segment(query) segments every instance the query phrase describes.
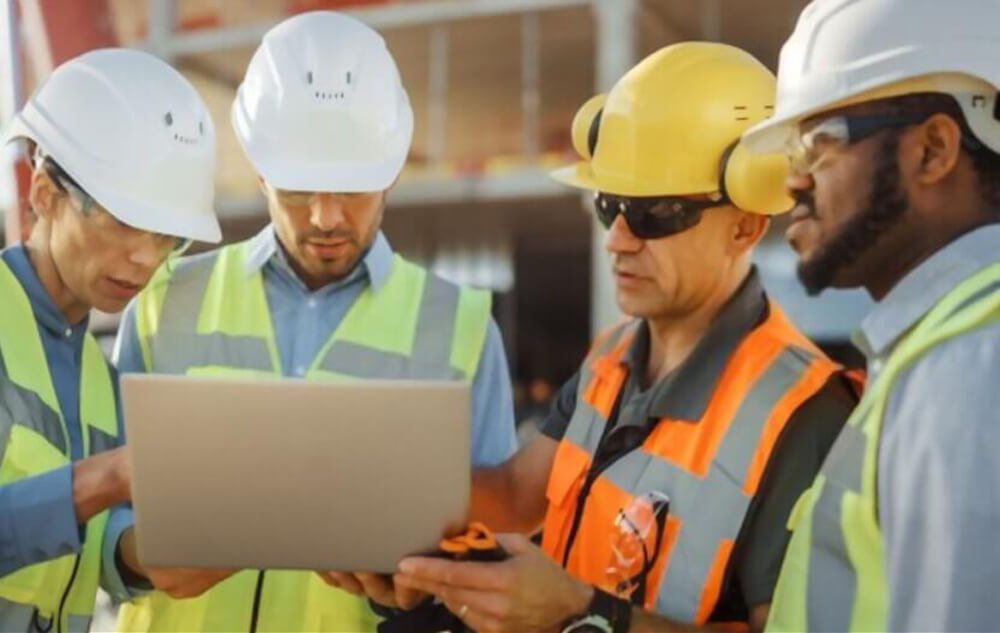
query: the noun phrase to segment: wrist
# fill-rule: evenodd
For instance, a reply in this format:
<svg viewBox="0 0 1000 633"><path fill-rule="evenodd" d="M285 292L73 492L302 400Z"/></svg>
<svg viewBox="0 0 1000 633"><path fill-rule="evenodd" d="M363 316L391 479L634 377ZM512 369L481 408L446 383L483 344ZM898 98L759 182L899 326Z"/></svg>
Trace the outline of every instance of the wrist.
<svg viewBox="0 0 1000 633"><path fill-rule="evenodd" d="M567 601L563 619L564 622L583 615L587 614L594 597L595 591L594 587L590 585L577 580L573 578L573 590L567 596Z"/></svg>

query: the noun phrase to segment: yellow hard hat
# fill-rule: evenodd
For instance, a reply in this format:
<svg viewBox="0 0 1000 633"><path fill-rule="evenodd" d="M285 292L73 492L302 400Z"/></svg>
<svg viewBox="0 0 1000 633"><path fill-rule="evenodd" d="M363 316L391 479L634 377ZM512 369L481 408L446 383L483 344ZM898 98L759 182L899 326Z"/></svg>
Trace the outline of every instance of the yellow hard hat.
<svg viewBox="0 0 1000 633"><path fill-rule="evenodd" d="M621 78L607 95L599 95L588 100L578 112L572 124L573 145L583 161L552 173L554 178L572 186L622 196L642 197L722 194L740 209L765 215L787 212L794 204L784 188L789 166L787 158L781 154L753 155L739 143L744 130L772 115L775 90L775 76L751 54L729 45L706 42L688 42L668 46L650 55Z"/></svg>

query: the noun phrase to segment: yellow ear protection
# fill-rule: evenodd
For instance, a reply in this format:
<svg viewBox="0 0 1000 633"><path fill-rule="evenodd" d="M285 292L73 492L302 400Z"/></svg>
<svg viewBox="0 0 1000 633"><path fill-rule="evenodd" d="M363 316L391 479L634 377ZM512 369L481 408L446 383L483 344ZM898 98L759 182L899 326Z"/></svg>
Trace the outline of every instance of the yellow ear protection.
<svg viewBox="0 0 1000 633"><path fill-rule="evenodd" d="M773 215L788 212L794 205L794 201L788 194L785 183L790 173L790 162L784 154L753 154L740 141L736 141L724 151L720 165L720 192L738 208L750 212L765 215Z"/></svg>
<svg viewBox="0 0 1000 633"><path fill-rule="evenodd" d="M579 156L588 161L592 159L594 150L596 148L603 108L607 100L607 94L598 94L590 99L581 106L575 115L571 127L571 137L573 146Z"/></svg>

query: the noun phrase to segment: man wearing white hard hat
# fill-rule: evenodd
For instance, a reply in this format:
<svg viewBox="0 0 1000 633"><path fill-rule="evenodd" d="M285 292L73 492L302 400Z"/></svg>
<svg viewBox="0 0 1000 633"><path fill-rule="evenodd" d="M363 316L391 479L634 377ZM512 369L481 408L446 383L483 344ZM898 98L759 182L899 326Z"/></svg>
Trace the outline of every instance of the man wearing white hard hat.
<svg viewBox="0 0 1000 633"><path fill-rule="evenodd" d="M313 12L290 18L268 32L252 59L232 108L232 124L266 197L271 223L253 239L177 263L171 275L160 278L128 308L119 340L119 370L181 374L294 376L310 379L456 379L472 381L472 459L478 465L499 464L512 454L516 445L508 371L498 330L491 318L489 294L456 286L395 255L380 228L387 195L407 159L413 128L413 115L395 63L381 37L360 21L332 12ZM317 574L291 571L243 572L234 575L197 599L178 601L158 592L125 607L118 626L123 630L363 631L373 629L376 620L365 601L325 584ZM295 419L274 421L295 434Z"/></svg>
<svg viewBox="0 0 1000 633"><path fill-rule="evenodd" d="M0 631L88 631L99 584L121 601L148 587L144 575L172 591L179 578L143 570L136 561L129 500L130 466L124 447L116 377L87 328L90 308L117 313L145 286L159 266L191 240L218 241L220 232L213 210L214 132L208 113L194 90L179 73L149 54L121 49L109 49L86 53L57 68L5 131L2 143L26 139L34 162L28 199L35 220L28 241L0 252Z"/></svg>
<svg viewBox="0 0 1000 633"><path fill-rule="evenodd" d="M795 167L787 185L798 200L787 237L799 255L799 277L812 294L829 287L864 287L879 302L862 323L855 341L867 357L871 380L866 395L839 437L812 488L801 499L791 521L794 531L771 609L768 629L794 631L995 631L1000 624L1000 547L996 544L1000 517L1000 424L1000 101L1000 3L996 0L819 0L806 7L780 56L775 116L746 133L745 143L764 152L787 148Z"/></svg>

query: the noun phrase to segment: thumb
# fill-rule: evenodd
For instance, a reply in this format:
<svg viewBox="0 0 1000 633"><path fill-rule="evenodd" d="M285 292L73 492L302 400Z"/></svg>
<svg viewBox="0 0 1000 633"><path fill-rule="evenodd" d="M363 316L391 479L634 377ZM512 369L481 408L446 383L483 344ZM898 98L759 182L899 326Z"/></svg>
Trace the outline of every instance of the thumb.
<svg viewBox="0 0 1000 633"><path fill-rule="evenodd" d="M500 545L509 555L514 556L529 552L537 548L528 538L521 534L512 533L496 534L497 541Z"/></svg>

